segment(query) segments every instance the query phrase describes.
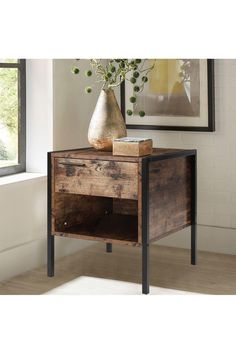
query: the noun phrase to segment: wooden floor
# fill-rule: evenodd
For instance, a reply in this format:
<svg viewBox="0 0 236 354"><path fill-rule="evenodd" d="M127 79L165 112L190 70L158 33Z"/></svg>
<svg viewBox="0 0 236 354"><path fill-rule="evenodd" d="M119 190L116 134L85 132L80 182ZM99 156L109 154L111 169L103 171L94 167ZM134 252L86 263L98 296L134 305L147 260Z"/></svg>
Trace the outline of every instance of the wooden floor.
<svg viewBox="0 0 236 354"><path fill-rule="evenodd" d="M118 246L113 246L113 253L105 253L105 244L98 243L73 255L61 259L56 262L55 277L49 279L46 275L46 267L42 267L38 269L28 272L4 282L0 283L0 294L42 294L82 275L119 280L137 283L141 283L141 249L136 247ZM236 294L236 256L217 254L205 252L199 252L198 257L198 266L191 266L189 263L190 256L188 250L152 245L150 248L150 279L151 285L167 288L210 294Z"/></svg>

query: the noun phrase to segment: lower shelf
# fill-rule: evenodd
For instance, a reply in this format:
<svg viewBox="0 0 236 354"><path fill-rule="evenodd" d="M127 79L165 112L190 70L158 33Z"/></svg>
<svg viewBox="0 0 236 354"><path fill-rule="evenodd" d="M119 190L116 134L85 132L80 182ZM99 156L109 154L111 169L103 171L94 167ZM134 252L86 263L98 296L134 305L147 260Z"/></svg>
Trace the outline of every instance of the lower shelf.
<svg viewBox="0 0 236 354"><path fill-rule="evenodd" d="M138 244L138 216L134 215L109 214L101 217L93 222L87 223L82 223L74 226L68 227L63 230L56 230L56 234L61 236L65 236L79 238L91 239L105 241L119 241L119 243L132 244Z"/></svg>

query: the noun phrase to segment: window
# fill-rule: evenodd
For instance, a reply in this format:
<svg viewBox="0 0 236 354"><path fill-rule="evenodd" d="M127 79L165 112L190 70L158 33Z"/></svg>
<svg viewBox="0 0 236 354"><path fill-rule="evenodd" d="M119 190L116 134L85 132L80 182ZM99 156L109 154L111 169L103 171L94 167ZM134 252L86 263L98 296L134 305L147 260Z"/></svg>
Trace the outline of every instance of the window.
<svg viewBox="0 0 236 354"><path fill-rule="evenodd" d="M0 59L0 176L8 175L25 171L26 165L26 88L25 65L25 59Z"/></svg>

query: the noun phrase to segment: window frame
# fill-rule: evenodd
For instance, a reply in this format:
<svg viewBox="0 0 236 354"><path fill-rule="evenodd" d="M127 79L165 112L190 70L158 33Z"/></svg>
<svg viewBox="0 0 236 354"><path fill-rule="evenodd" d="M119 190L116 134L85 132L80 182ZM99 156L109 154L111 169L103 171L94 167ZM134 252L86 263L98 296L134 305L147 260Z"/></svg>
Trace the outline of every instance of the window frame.
<svg viewBox="0 0 236 354"><path fill-rule="evenodd" d="M4 167L0 167L0 176L13 175L11 174L21 173L26 171L26 59L19 59L17 63L0 63L0 68L18 68L18 164Z"/></svg>

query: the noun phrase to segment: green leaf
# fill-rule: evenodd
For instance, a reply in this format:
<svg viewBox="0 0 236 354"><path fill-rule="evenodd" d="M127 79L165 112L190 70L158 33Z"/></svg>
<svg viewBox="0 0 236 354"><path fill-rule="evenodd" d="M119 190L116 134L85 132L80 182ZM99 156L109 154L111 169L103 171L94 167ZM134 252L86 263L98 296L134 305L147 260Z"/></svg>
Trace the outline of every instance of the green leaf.
<svg viewBox="0 0 236 354"><path fill-rule="evenodd" d="M142 81L146 83L148 81L148 77L147 76L143 76L142 79Z"/></svg>
<svg viewBox="0 0 236 354"><path fill-rule="evenodd" d="M133 85L134 84L136 83L136 78L135 77L131 77L130 81Z"/></svg>
<svg viewBox="0 0 236 354"><path fill-rule="evenodd" d="M137 102L136 101L136 97L132 96L130 98L130 102L133 103Z"/></svg>
<svg viewBox="0 0 236 354"><path fill-rule="evenodd" d="M133 111L129 109L128 109L126 113L127 113L127 115L131 116L133 113Z"/></svg>
<svg viewBox="0 0 236 354"><path fill-rule="evenodd" d="M87 70L86 72L85 70L85 75L88 77L92 76L92 71L91 70Z"/></svg>
<svg viewBox="0 0 236 354"><path fill-rule="evenodd" d="M140 117L144 117L145 116L145 112L143 111L139 111L139 115Z"/></svg>
<svg viewBox="0 0 236 354"><path fill-rule="evenodd" d="M73 74L79 74L80 71L78 67L73 67L72 70L71 70Z"/></svg>
<svg viewBox="0 0 236 354"><path fill-rule="evenodd" d="M87 93L91 93L92 92L92 88L89 86L88 85L85 89L86 94Z"/></svg>

